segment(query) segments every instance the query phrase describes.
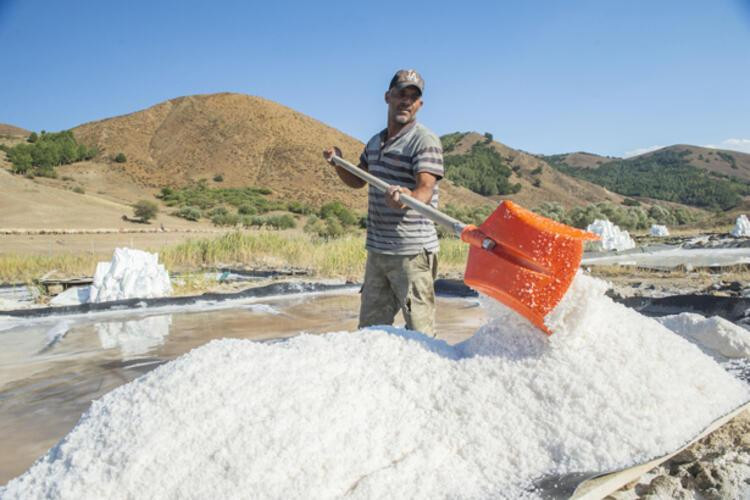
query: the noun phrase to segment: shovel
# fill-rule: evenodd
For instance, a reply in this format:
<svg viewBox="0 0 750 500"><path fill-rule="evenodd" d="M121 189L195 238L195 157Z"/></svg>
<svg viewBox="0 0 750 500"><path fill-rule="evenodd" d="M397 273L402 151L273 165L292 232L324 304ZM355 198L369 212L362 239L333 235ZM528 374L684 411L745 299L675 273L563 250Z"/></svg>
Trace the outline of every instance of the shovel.
<svg viewBox="0 0 750 500"><path fill-rule="evenodd" d="M468 286L497 300L519 313L548 335L553 334L545 324L544 318L560 301L569 287L577 271L582 257L584 240L599 240L597 235L568 226L536 214L508 200L503 201L498 207L479 227L463 223L408 195L401 194L400 201L429 219L450 229L462 240L470 245L464 280ZM388 189L389 184L334 154L332 162L384 192Z"/></svg>

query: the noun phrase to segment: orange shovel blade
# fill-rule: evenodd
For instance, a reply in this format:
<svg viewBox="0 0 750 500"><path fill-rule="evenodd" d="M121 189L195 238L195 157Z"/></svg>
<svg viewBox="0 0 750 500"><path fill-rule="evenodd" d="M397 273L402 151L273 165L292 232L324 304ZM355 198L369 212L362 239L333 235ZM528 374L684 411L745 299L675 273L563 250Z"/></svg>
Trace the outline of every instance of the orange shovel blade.
<svg viewBox="0 0 750 500"><path fill-rule="evenodd" d="M467 285L499 301L518 312L547 334L552 334L544 323L545 316L559 303L573 280L581 261L584 241L598 239L597 235L562 224L529 211L510 201L504 201L480 227L468 226L463 230L461 238L471 244L464 280ZM496 244L491 248L484 248L482 244L488 237Z"/></svg>

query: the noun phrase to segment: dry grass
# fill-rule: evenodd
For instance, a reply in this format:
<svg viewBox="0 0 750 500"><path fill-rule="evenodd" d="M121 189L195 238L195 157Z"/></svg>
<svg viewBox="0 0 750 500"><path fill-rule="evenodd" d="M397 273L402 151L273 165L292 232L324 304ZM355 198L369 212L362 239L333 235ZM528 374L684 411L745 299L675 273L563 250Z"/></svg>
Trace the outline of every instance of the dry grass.
<svg viewBox="0 0 750 500"><path fill-rule="evenodd" d="M29 283L51 271L55 271L60 275L72 277L79 276L87 276L92 274L97 262L103 260L100 255L88 254L64 254L49 256L18 254L8 254L0 255L0 283Z"/></svg>
<svg viewBox="0 0 750 500"><path fill-rule="evenodd" d="M170 272L192 272L208 268L225 267L256 268L302 268L319 277L340 278L358 280L362 278L366 256L362 234L347 236L331 240L321 240L300 232L288 231L230 232L218 238L194 239L158 250L161 261ZM29 282L52 270L57 270L59 274L67 276L92 275L98 261L109 259L99 254L62 254L54 256L32 256L16 254L0 255L0 281L4 283ZM467 245L456 239L446 239L441 242L440 273L462 272L467 256Z"/></svg>

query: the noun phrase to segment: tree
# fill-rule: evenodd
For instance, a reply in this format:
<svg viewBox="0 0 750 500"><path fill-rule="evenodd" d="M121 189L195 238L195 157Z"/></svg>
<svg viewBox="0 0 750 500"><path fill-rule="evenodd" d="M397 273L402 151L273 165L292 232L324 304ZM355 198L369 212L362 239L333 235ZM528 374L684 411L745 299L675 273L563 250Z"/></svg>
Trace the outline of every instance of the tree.
<svg viewBox="0 0 750 500"><path fill-rule="evenodd" d="M157 215L158 211L158 206L154 202L147 200L140 200L133 205L134 213L135 217L144 223L147 223Z"/></svg>
<svg viewBox="0 0 750 500"><path fill-rule="evenodd" d="M127 159L124 153L120 152L114 157L114 161L118 163L123 163L127 162Z"/></svg>

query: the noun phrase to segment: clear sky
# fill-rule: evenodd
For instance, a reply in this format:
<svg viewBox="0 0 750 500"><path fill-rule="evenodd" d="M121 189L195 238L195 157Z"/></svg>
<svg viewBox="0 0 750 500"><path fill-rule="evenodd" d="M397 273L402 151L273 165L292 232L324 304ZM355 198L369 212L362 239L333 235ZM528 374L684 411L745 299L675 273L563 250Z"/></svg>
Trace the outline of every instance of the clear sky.
<svg viewBox="0 0 750 500"><path fill-rule="evenodd" d="M547 154L580 150L620 156L645 148L681 143L718 146L750 152L750 0L653 0L381 1L375 2L202 1L0 0L0 122L35 130L59 131L93 120L129 113L181 95L230 91L265 97L307 114L363 141L385 125L384 91L395 69L413 66L426 80L425 104L419 120L439 134L457 131L491 132L496 139L512 147Z"/></svg>

